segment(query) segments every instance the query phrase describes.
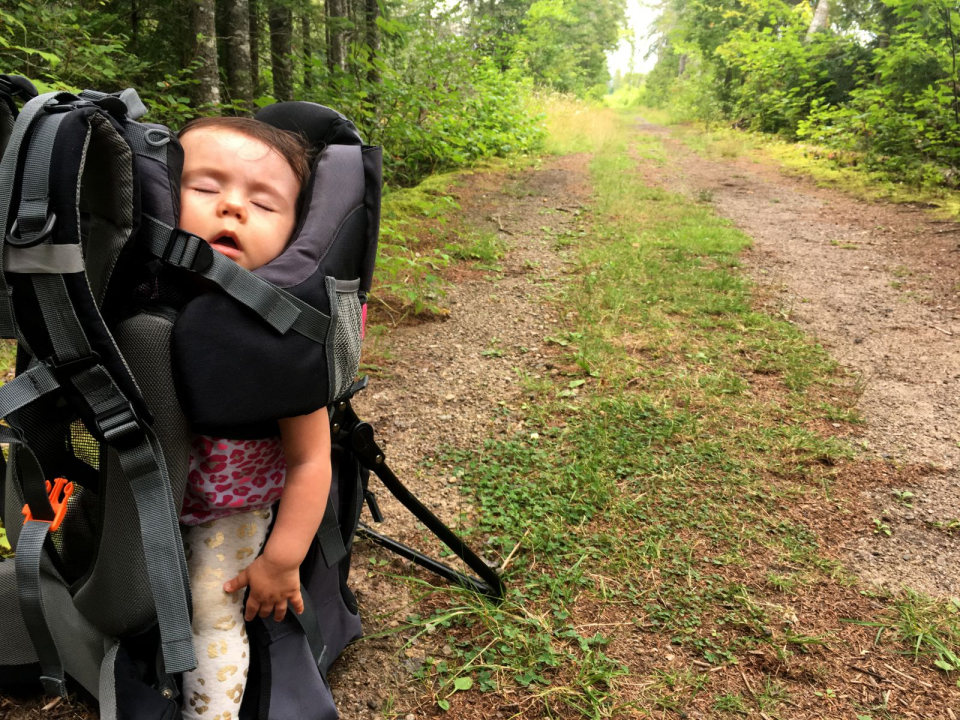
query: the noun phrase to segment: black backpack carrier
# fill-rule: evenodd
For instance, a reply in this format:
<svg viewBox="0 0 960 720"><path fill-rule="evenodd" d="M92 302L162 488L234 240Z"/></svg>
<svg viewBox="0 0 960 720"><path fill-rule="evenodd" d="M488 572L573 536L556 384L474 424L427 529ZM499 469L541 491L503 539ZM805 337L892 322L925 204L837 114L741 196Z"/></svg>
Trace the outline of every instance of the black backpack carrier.
<svg viewBox="0 0 960 720"><path fill-rule="evenodd" d="M333 110L311 103L282 103L261 110L257 119L304 135L318 151L295 236L283 254L251 274L177 226L182 149L167 127L137 122L145 110L135 93L48 93L26 102L18 117L14 99L36 95L23 78L0 77L0 197L0 229L5 230L0 288L0 335L18 339L16 378L0 388L0 413L7 421L0 442L10 442L0 513L17 556L0 564L0 688L23 689L41 682L45 693L65 695L68 676L100 700L101 718L179 718L179 674L195 666L190 620L190 593L178 521L192 431L237 438L273 435L278 419L329 407L333 437L333 479L327 509L310 552L301 567L305 613L248 623L253 658L239 718L325 720L337 717L325 672L347 644L362 634L355 600L348 586L350 552L364 502L381 519L368 483L371 468L395 495L484 579L478 581L369 530L360 529L381 544L445 576L497 598L503 594L498 576L405 489L387 467L370 426L357 419L349 400L366 382L353 383L359 361L362 310L372 279L379 221L381 174L380 149L363 145L354 125Z"/></svg>

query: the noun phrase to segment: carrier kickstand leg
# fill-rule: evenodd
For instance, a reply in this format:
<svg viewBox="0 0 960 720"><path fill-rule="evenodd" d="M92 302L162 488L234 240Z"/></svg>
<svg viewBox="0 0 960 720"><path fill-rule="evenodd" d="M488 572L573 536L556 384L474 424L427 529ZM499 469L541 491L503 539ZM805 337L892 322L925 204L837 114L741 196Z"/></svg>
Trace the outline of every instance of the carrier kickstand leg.
<svg viewBox="0 0 960 720"><path fill-rule="evenodd" d="M361 464L376 475L396 498L479 577L472 577L393 539L376 532L363 524L357 529L359 533L385 548L450 581L455 582L497 601L503 601L505 588L497 572L471 550L455 533L420 502L386 465L384 453L375 441L373 426L359 419L351 406L350 399L358 392L366 388L368 380L365 376L352 387L348 397L336 403L331 420L331 428L334 438L351 449ZM382 522L383 518L373 493L365 485L364 498L375 521Z"/></svg>

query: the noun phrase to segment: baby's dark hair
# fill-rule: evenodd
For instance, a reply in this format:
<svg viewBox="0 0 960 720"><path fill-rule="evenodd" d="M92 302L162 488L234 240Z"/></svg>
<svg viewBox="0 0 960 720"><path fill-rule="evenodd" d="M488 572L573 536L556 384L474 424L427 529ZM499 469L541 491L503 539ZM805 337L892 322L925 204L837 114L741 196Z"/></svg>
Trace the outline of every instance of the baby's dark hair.
<svg viewBox="0 0 960 720"><path fill-rule="evenodd" d="M188 122L177 134L181 138L190 131L201 129L224 129L233 131L262 142L275 151L285 160L294 172L302 192L310 173L312 149L303 137L292 132L279 129L267 123L244 117L201 117Z"/></svg>

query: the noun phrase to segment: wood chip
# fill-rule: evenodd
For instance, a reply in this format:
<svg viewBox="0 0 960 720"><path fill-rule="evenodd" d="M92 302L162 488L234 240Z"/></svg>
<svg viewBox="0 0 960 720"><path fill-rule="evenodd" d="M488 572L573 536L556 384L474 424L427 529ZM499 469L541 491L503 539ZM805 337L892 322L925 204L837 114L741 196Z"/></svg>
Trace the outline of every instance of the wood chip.
<svg viewBox="0 0 960 720"><path fill-rule="evenodd" d="M50 711L58 705L60 704L62 697L56 697L45 705L40 709L44 712Z"/></svg>

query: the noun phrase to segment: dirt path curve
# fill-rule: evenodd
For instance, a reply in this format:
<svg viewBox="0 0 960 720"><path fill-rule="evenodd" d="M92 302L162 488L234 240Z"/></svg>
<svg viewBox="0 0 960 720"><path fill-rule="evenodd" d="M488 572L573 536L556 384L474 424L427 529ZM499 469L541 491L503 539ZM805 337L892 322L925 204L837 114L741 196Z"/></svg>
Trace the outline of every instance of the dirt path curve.
<svg viewBox="0 0 960 720"><path fill-rule="evenodd" d="M459 448L481 453L485 439L518 429L499 409L501 403L515 404L522 399L521 372L544 376L552 370L544 338L556 332L558 321L546 300L565 269L564 251L556 248L551 238L575 227L580 206L587 201L585 157L567 156L523 172L495 172L470 175L455 189L464 228L497 233L508 249L497 273L462 268L457 271L445 302L452 311L445 321L401 326L391 331L388 368L356 402L358 414L374 426L391 468L440 518L456 529L462 522L460 513L469 513L453 469L433 460L442 448ZM419 697L419 683L412 678L426 653L421 642L402 649L408 638L400 633L361 642L349 648L331 672L331 683L344 719L381 717L383 709L420 718L419 704L433 701ZM365 573L370 560L390 563L385 572L439 581L363 541L354 557L352 583L357 593L367 636L400 627L408 613L420 612L406 585L385 579L381 573ZM414 518L374 481L386 521L375 530L435 554L440 547L419 528ZM405 659L397 665L398 650Z"/></svg>
<svg viewBox="0 0 960 720"><path fill-rule="evenodd" d="M751 275L775 297L779 311L817 338L857 380L862 393L858 408L866 422L860 442L867 454L885 460L892 470L903 465L931 466L918 472L925 476L919 485L908 489L916 496L904 503L885 488L870 492L877 518L889 526L890 537L867 528L847 547L849 564L866 580L895 587L905 584L935 595L960 595L960 542L933 525L960 519L960 226L939 221L922 208L863 202L814 185L810 179L786 176L775 165L742 158L708 159L695 154L665 128L641 122L639 131L662 138L668 158L663 166L644 165L645 176L667 189L684 192L713 206L755 240L744 260Z"/></svg>

